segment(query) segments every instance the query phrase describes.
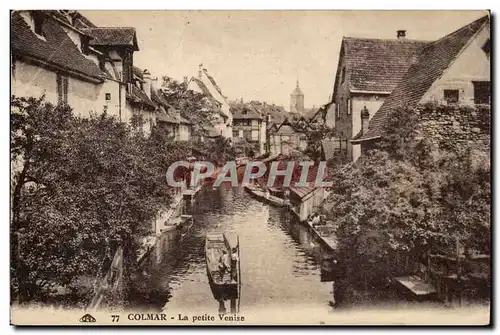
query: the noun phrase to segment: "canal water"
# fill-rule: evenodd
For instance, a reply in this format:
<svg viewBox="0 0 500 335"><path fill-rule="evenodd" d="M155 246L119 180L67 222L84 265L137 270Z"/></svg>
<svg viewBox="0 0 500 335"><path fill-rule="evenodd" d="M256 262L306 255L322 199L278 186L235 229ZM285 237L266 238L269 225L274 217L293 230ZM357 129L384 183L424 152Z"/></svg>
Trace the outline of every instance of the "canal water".
<svg viewBox="0 0 500 335"><path fill-rule="evenodd" d="M133 308L155 309L170 313L191 312L197 310L206 313L218 313L220 305L213 295L208 281L205 263L204 247L206 232L224 231L234 246L239 236L241 267L241 291L238 303L239 311L274 308L312 308L326 310L332 310L332 282L321 282L319 259L320 247L313 241L303 226L291 223L290 214L253 199L243 188L222 187L215 189L206 186L200 191L192 208L194 223L189 232L179 240L166 237L153 253L150 263L141 280L142 290L136 294L135 301L131 302ZM229 313L229 301L226 309Z"/></svg>

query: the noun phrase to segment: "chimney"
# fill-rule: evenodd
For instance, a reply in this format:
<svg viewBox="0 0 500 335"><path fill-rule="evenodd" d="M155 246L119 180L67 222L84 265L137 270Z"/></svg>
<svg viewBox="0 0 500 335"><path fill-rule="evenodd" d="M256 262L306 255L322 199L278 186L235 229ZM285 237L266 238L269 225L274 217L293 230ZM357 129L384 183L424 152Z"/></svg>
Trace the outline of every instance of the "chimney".
<svg viewBox="0 0 500 335"><path fill-rule="evenodd" d="M362 134L364 134L367 132L369 124L369 117L370 115L368 110L365 105L361 111L361 126Z"/></svg>
<svg viewBox="0 0 500 335"><path fill-rule="evenodd" d="M144 85L144 91L148 97L149 98L151 98L152 80L151 75L147 69L146 68L143 72L143 78L145 82Z"/></svg>
<svg viewBox="0 0 500 335"><path fill-rule="evenodd" d="M397 39L406 39L406 30L397 30Z"/></svg>
<svg viewBox="0 0 500 335"><path fill-rule="evenodd" d="M199 78L201 81L202 77L202 74L203 64L201 64L203 63L199 64L198 76L198 80Z"/></svg>
<svg viewBox="0 0 500 335"><path fill-rule="evenodd" d="M176 117L176 121L179 123L180 123L181 117L181 115L180 110L176 110L175 117Z"/></svg>

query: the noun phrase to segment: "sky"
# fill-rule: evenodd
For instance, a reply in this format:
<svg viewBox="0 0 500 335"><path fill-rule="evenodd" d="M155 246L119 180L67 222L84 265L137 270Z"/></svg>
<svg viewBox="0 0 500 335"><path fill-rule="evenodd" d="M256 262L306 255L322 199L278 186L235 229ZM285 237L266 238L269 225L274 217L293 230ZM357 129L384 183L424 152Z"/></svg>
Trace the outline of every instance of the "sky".
<svg viewBox="0 0 500 335"><path fill-rule="evenodd" d="M396 30L407 30L407 39L436 40L483 16L487 12L475 11L80 11L97 26L114 26L135 27L140 51L134 53L134 65L148 70L156 77L167 75L181 81L184 76L197 76L198 64L202 64L214 78L225 95L230 99L259 100L285 106L288 110L290 94L295 87L297 78L305 97L305 107L309 108L327 103L332 93L342 37L396 38Z"/></svg>

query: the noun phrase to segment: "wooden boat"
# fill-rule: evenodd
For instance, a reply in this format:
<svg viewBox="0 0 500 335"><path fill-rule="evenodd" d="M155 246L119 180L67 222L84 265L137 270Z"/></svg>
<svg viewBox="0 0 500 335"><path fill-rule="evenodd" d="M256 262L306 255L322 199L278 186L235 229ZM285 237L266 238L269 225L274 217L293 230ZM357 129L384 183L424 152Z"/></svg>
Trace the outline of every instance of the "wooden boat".
<svg viewBox="0 0 500 335"><path fill-rule="evenodd" d="M181 224L181 218L177 217L176 218L172 218L166 221L162 230L162 232L165 232L172 231L175 229L181 229L182 225Z"/></svg>
<svg viewBox="0 0 500 335"><path fill-rule="evenodd" d="M251 194L256 199L272 205L274 206L283 207L287 207L291 204L285 200L281 198L268 194L257 187L252 185L248 185L244 186L244 188L247 192Z"/></svg>
<svg viewBox="0 0 500 335"><path fill-rule="evenodd" d="M206 237L205 249L207 274L212 291L216 300L238 299L239 295L240 286L239 241L234 249L232 249L229 242L224 234L216 232L214 233L208 233ZM231 256L233 252L237 252L237 258L236 262L231 262Z"/></svg>
<svg viewBox="0 0 500 335"><path fill-rule="evenodd" d="M193 217L190 215L181 215L182 225L182 234L181 232L182 237L186 236L189 232L194 223Z"/></svg>

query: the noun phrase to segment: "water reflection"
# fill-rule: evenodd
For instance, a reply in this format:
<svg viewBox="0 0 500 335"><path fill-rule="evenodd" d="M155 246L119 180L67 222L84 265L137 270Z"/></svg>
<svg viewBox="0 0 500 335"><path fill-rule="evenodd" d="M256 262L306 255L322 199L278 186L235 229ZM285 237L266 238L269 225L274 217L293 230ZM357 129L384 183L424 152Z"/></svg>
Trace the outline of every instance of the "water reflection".
<svg viewBox="0 0 500 335"><path fill-rule="evenodd" d="M234 313L250 308L318 307L330 309L332 288L331 283L322 282L320 265L321 247L311 239L306 227L292 222L290 215L281 209L273 208L254 200L241 188L231 188L223 187L216 189L206 187L200 191L192 206L194 225L186 236L179 238L175 236L162 236L162 240L154 252L147 270L147 277L140 278L143 289L131 303L136 308L150 308L176 313L197 310L208 312L228 311ZM240 257L241 267L241 288L237 296L224 295L213 289L207 276L204 248L206 233L214 230L225 231L232 245L236 245L235 236L239 236L241 251Z"/></svg>

